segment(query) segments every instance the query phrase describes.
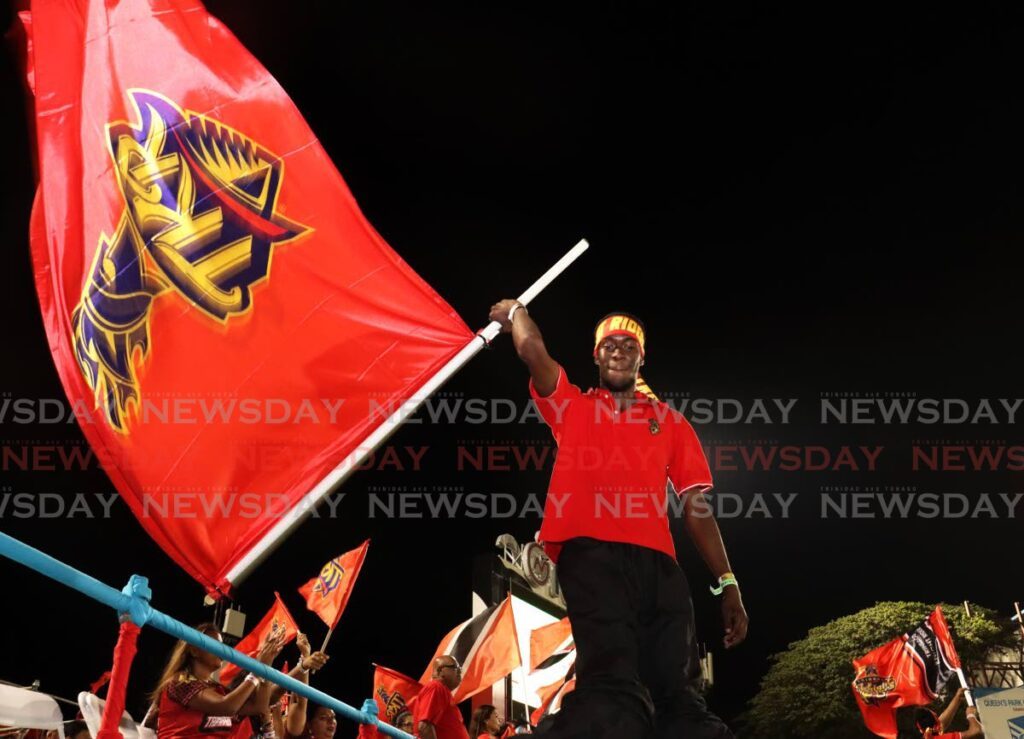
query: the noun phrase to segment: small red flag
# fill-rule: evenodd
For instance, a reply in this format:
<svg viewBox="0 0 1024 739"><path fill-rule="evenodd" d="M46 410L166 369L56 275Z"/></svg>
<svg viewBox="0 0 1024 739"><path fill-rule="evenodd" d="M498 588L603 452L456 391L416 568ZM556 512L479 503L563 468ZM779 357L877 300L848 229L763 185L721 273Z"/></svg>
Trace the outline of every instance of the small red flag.
<svg viewBox="0 0 1024 739"><path fill-rule="evenodd" d="M319 574L297 590L306 600L307 608L317 614L331 630L336 626L346 606L363 564L370 541L366 540L360 547L332 559L322 567Z"/></svg>
<svg viewBox="0 0 1024 739"><path fill-rule="evenodd" d="M235 646L236 650L254 658L266 640L274 633L283 630L286 644L295 639L298 633L298 628L292 616L280 598L279 594L275 592L275 603L255 628L251 631ZM226 686L241 672L240 668L230 663L225 663L221 669L219 681Z"/></svg>
<svg viewBox="0 0 1024 739"><path fill-rule="evenodd" d="M423 686L414 679L394 670L377 665L375 667L373 695L379 710L379 718L393 725L396 717L407 708L408 702L419 693Z"/></svg>
<svg viewBox="0 0 1024 739"><path fill-rule="evenodd" d="M896 710L904 706L926 705L931 703L960 666L960 662L941 608L937 609L917 628L853 661L856 676L851 686L867 728L878 736L894 739L898 733Z"/></svg>

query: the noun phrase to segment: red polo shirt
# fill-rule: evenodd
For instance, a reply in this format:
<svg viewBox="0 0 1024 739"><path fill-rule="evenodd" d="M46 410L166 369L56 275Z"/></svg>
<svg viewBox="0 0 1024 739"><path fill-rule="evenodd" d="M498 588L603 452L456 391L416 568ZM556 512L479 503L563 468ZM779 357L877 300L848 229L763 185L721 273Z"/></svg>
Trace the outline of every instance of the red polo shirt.
<svg viewBox="0 0 1024 739"><path fill-rule="evenodd" d="M413 714L414 724L417 732L421 721L426 721L433 725L437 739L469 739L467 730L462 721L462 716L457 706L453 704L453 694L442 681L433 679L414 697L407 704Z"/></svg>
<svg viewBox="0 0 1024 739"><path fill-rule="evenodd" d="M561 366L556 387L551 396L539 397L531 379L530 391L545 422L550 426L558 448L547 496L544 518L539 536L552 560L556 560L563 542L575 537L589 537L606 541L628 543L655 549L675 558L675 547L669 530L666 506L666 488L669 480L678 494L695 489L703 491L712 488L711 472L699 441L688 421L673 409L638 392L631 406L619 412L614 397L606 388L592 389L585 394L569 381Z"/></svg>

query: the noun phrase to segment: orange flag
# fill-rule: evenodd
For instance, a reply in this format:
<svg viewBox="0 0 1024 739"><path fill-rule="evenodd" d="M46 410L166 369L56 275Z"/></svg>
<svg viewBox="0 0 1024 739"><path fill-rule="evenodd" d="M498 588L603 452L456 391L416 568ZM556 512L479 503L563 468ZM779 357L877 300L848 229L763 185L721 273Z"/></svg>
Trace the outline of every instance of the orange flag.
<svg viewBox="0 0 1024 739"><path fill-rule="evenodd" d="M458 625L441 641L421 680L424 684L432 678L434 660L441 655L452 655L462 666L462 682L453 694L453 703L458 703L492 686L522 664L510 595L501 604L492 606L476 616Z"/></svg>
<svg viewBox="0 0 1024 739"><path fill-rule="evenodd" d="M331 630L335 627L345 608L365 558L370 541L366 540L360 547L334 558L322 567L319 574L297 590L306 600L307 608L317 614Z"/></svg>
<svg viewBox="0 0 1024 739"><path fill-rule="evenodd" d="M396 717L406 708L409 701L420 692L423 686L414 679L394 670L379 665L375 665L373 696L378 706L379 712L379 718L393 725Z"/></svg>
<svg viewBox="0 0 1024 739"><path fill-rule="evenodd" d="M251 631L235 646L236 650L255 658L263 644L272 634L283 630L285 635L285 645L295 639L298 633L298 628L292 616L280 598L279 594L275 592L275 603L255 628ZM230 663L225 663L220 672L220 683L226 686L241 672L240 668Z"/></svg>
<svg viewBox="0 0 1024 739"><path fill-rule="evenodd" d="M530 671L536 670L545 662L554 656L567 654L573 647L573 641L570 623L567 616L559 621L531 631L530 640Z"/></svg>

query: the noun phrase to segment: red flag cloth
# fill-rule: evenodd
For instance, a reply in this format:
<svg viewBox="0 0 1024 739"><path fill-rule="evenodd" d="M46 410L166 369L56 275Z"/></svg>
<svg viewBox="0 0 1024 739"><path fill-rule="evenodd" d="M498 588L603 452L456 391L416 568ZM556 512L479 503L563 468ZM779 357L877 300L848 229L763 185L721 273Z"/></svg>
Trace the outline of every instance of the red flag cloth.
<svg viewBox="0 0 1024 739"><path fill-rule="evenodd" d="M576 685L576 679L573 672L565 678L538 690L538 694L541 698L541 704L531 715L531 723L537 725L547 716L557 713L560 709L564 696L573 691Z"/></svg>
<svg viewBox="0 0 1024 739"><path fill-rule="evenodd" d="M370 541L366 540L360 547L334 558L322 567L318 576L312 579L297 590L305 598L308 609L316 613L331 630L336 626L346 606L363 564Z"/></svg>
<svg viewBox="0 0 1024 739"><path fill-rule="evenodd" d="M852 688L867 728L878 736L894 739L898 733L896 711L899 707L926 705L932 702L955 672L960 663L947 624L940 608L936 610L915 630L888 643L853 661L855 676Z"/></svg>
<svg viewBox="0 0 1024 739"><path fill-rule="evenodd" d="M407 708L408 702L419 693L423 686L414 679L394 670L379 666L375 666L373 696L378 706L378 715L381 720L393 725L396 717Z"/></svg>
<svg viewBox="0 0 1024 739"><path fill-rule="evenodd" d="M530 671L536 670L551 657L557 654L567 654L573 647L571 627L567 616L559 621L530 631Z"/></svg>
<svg viewBox="0 0 1024 739"><path fill-rule="evenodd" d="M95 739L122 739L119 725L125 708L126 692L131 665L137 650L137 640L141 629L131 621L125 620L120 625L118 640L115 646L110 680L100 726Z"/></svg>
<svg viewBox="0 0 1024 739"><path fill-rule="evenodd" d="M419 682L425 684L432 679L434 660L443 655L450 655L457 659L462 667L462 681L453 694L453 699L456 704L492 686L522 664L510 595L501 604L490 607L476 616L458 625L442 640Z"/></svg>
<svg viewBox="0 0 1024 739"><path fill-rule="evenodd" d="M283 630L285 637L284 644L290 643L298 635L298 628L292 616L278 594L275 592L275 603L253 630L248 633L235 647L236 650L251 657L255 657L264 643L272 634ZM224 663L220 671L219 680L222 685L229 686L235 677L240 674L242 669L231 663Z"/></svg>
<svg viewBox="0 0 1024 739"><path fill-rule="evenodd" d="M286 93L252 55L196 0L35 0L24 25L30 42L40 180L30 226L33 265L44 323L58 373L85 434L114 484L146 530L173 559L211 592L230 590L227 575L275 523L365 441L399 402L411 396L472 338L472 333L450 306L397 255L365 219L339 173Z"/></svg>

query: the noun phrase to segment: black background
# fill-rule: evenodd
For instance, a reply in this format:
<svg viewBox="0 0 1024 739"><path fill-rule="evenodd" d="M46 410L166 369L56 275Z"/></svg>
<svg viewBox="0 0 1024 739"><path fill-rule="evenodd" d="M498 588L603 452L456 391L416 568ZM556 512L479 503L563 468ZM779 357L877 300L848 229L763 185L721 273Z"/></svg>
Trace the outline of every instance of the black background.
<svg viewBox="0 0 1024 739"><path fill-rule="evenodd" d="M912 392L920 397L1013 398L1019 391L1019 293L1024 204L1021 9L1010 4L976 3L958 9L822 4L767 7L746 3L580 3L214 2L207 5L279 80L306 117L378 231L476 329L492 301L517 294L583 235L593 248L530 307L552 351L579 385L592 382L591 331L596 319L613 309L632 310L648 323L647 377L656 391L710 398L801 398L789 427L698 425L704 443L763 440L802 444L886 446L877 473L718 473L719 491L802 494L790 520L723 520L722 526L752 619L744 647L725 654L705 572L681 534L676 540L694 586L702 636L716 652L715 708L729 718L739 713L767 669L767 657L820 623L885 599L959 602L965 598L1004 610L1022 594L1006 576L1020 559L1018 520L822 520L816 499L823 485L913 485L919 492L1010 493L1019 490L1019 473L914 473L908 451L913 439L1020 441L1014 426L823 426L817 419L820 392ZM332 644L333 661L316 683L351 704L370 694L371 660L417 675L444 632L469 615L469 562L506 530L528 540L538 522L366 520L365 493L374 485L457 485L470 492L543 492L547 473L459 473L453 451L461 441L547 440L543 427L448 426L404 428L394 445L431 445L422 471L360 472L348 483L340 519L308 521L239 591L252 625L278 589L317 643L324 632L293 591L327 559L372 536L371 556ZM4 105L2 235L3 358L0 391L10 397L63 398L41 323L30 268L26 230L33 189L32 151L19 69L10 51L0 62ZM3 561L2 679L29 682L71 697L107 668L117 628L112 612ZM199 588L150 541L120 502L112 520L2 520L2 529L118 587L134 572L150 576L156 606L190 623L206 619ZM446 389L471 397L526 398L525 374L505 340L473 361ZM3 471L3 492L112 492L103 472L27 472ZM147 630L134 671L129 709L137 714L171 643ZM77 442L75 425L7 425L0 428L5 444Z"/></svg>

